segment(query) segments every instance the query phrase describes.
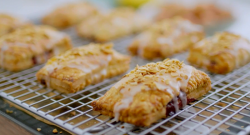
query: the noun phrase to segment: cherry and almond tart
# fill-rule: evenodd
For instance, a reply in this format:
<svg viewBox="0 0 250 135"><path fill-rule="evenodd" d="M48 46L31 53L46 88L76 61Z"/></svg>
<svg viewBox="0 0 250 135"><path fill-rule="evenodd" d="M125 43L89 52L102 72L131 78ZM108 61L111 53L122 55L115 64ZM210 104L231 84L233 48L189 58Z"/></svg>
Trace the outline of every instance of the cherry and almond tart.
<svg viewBox="0 0 250 135"><path fill-rule="evenodd" d="M105 14L99 14L81 22L77 27L76 29L79 36L90 39L100 42L105 42L118 38L135 33L136 33L143 30L144 29L149 26L150 22L149 20L140 15L135 12L135 10L128 8L117 8Z"/></svg>
<svg viewBox="0 0 250 135"><path fill-rule="evenodd" d="M133 124L137 126L149 126L153 123L161 119L172 115L182 108L187 104L198 99L207 93L211 88L211 82L209 76L203 72L196 69L177 60L171 60L167 59L162 62L152 63L142 66L137 66L136 68L126 75L118 82L108 91L106 92L104 96L92 102L93 109L100 112L102 114L107 115L121 121Z"/></svg>
<svg viewBox="0 0 250 135"><path fill-rule="evenodd" d="M0 37L8 33L13 31L18 28L31 25L31 24L26 21L22 19L11 16L6 14L1 14L0 12Z"/></svg>
<svg viewBox="0 0 250 135"><path fill-rule="evenodd" d="M111 44L90 44L82 47L75 48L55 57L51 58L43 68L39 70L37 74L36 74L38 82L50 88L55 89L63 93L74 93L80 90L89 85L98 83L104 80L104 79L113 77L126 72L129 68L130 61L130 57L119 53L112 49L113 45Z"/></svg>
<svg viewBox="0 0 250 135"><path fill-rule="evenodd" d="M204 38L204 32L202 26L194 24L187 20L180 18L176 17L178 18L168 19L164 20L153 25L148 29L137 36L131 44L129 45L128 50L134 55L138 55L141 57L146 59L165 58L180 52L185 51L190 48L197 42Z"/></svg>
<svg viewBox="0 0 250 135"><path fill-rule="evenodd" d="M72 48L71 42L69 37L63 33L59 32L52 28L47 26L26 26L28 27L18 29L13 32L0 37L0 67L6 69L10 71L18 71L33 67L35 65L44 63L50 58Z"/></svg>
<svg viewBox="0 0 250 135"><path fill-rule="evenodd" d="M192 64L202 68L204 68L213 73L221 74L225 74L230 72L237 68L238 68L250 62L250 43L247 39L235 34L227 32L219 32L221 33L217 33L213 36L205 39L197 43L194 48L191 49L188 57L188 61Z"/></svg>
<svg viewBox="0 0 250 135"><path fill-rule="evenodd" d="M97 8L89 3L85 2L82 2L78 3L72 3L63 5L57 8L45 16L42 20L43 23L49 25L56 27L61 29L66 28L70 26L75 25L79 23L83 20L87 19L87 18L92 16L98 13Z"/></svg>

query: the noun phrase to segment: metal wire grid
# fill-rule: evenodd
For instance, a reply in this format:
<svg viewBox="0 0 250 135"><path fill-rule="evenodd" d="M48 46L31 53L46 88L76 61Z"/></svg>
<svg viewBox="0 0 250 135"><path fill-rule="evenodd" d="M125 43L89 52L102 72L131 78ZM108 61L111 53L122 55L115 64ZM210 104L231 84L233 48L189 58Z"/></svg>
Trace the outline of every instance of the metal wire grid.
<svg viewBox="0 0 250 135"><path fill-rule="evenodd" d="M115 122L114 119L110 118L92 110L90 103L94 100L104 95L107 90L122 77L118 76L104 81L96 85L90 86L79 92L74 94L65 95L53 90L44 88L43 86L36 82L35 73L44 65L39 65L27 70L15 73L3 70L0 70L0 95L5 98L44 118L55 123L72 132L78 134L88 133L99 134L235 134L240 132L245 135L250 124L250 109L249 105L250 97L250 91L248 90L250 86L250 64L249 64L227 75L219 75L209 74L212 81L212 90L205 96L196 102L188 106L171 117L163 119L149 127L145 128L141 127L136 127L130 124L119 122ZM126 53L126 47L130 42L131 37L115 41L115 48L118 52ZM150 62L134 56L131 63L131 69L135 67L136 64L143 65ZM72 37L74 44L77 46L88 42L80 39L73 35L71 31L67 31ZM172 57L185 61L187 53L183 53Z"/></svg>

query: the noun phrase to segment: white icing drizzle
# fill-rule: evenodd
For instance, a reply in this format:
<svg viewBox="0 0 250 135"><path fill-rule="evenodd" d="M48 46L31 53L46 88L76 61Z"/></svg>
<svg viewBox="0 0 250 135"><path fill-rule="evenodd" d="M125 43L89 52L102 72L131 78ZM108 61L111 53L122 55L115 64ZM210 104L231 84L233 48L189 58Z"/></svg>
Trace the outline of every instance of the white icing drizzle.
<svg viewBox="0 0 250 135"><path fill-rule="evenodd" d="M181 90L185 91L186 88L190 77L192 73L193 67L192 67L188 65L182 65L184 66L175 73L178 73L178 76L173 76L168 73L166 73L162 75L158 72L155 74L155 77L159 77L159 79L163 79L164 80L163 82L159 80L158 82L154 82L158 90L166 91L171 94L173 99L176 112L179 110L178 104L177 97L180 93L180 89ZM137 93L141 92L143 86L145 90L153 90L146 85L142 83L140 83L136 85L127 84L125 83L134 78L134 74L130 74L130 75L125 77L115 84L113 87L117 89L122 85L125 85L125 88L121 88L120 92L123 96L123 99L119 102L116 103L114 107L115 120L118 120L120 115L120 111L127 108L132 103L133 99L133 98ZM186 105L186 100L184 99L184 95L180 95L181 101L182 99ZM168 85L164 82L167 80L169 80L169 84ZM181 77L180 74L186 76L186 80L185 77ZM177 77L181 78L181 80L177 80ZM159 69L158 69L159 71L161 70Z"/></svg>
<svg viewBox="0 0 250 135"><path fill-rule="evenodd" d="M56 43L57 43L62 40L62 39L66 37L66 35L64 33L56 31L50 30L46 30L45 33L49 35L50 38L51 36L50 41L50 42L46 44L45 48L46 47L48 49L52 49Z"/></svg>
<svg viewBox="0 0 250 135"><path fill-rule="evenodd" d="M198 31L202 31L202 27L199 25L192 24L190 21L184 20L186 21L180 21L176 23L178 23L176 27L170 35L166 36L160 37L157 39L158 43L162 45L167 44L171 46L175 45L174 44L174 40L182 34L185 33L189 33Z"/></svg>
<svg viewBox="0 0 250 135"><path fill-rule="evenodd" d="M106 75L107 73L106 67L107 67L112 58L112 56L110 55L98 56L92 55L94 56L87 56L83 58L82 57L71 60L64 63L58 63L57 61L49 65L46 65L46 69L48 73L47 77L45 79L48 88L49 86L50 88L50 77L49 75L56 69L61 69L65 67L75 68L80 70L84 72L82 73L91 73L98 68L102 67L104 69L99 72L91 75L92 79L98 78L102 76L100 75ZM60 59L60 56L58 56L58 59Z"/></svg>
<svg viewBox="0 0 250 135"><path fill-rule="evenodd" d="M181 34L185 33L189 33L198 31L202 31L203 30L202 26L194 24L193 25L190 21L184 20L180 21L178 21L176 26L173 25L173 27L175 27L171 33L166 35L163 35L157 38L156 40L161 46L165 46L167 43L170 46L174 46L175 44L175 39L179 37ZM151 36L155 33L147 33L151 31L147 31L139 35L138 38L137 38L140 43L138 49L138 53L139 55L143 54L143 51L147 44L150 45L149 43L150 39L154 36ZM198 38L193 36L191 39L192 42L197 42ZM165 29L163 28L162 28L163 30Z"/></svg>
<svg viewBox="0 0 250 135"><path fill-rule="evenodd" d="M178 99L175 95L173 98L173 102L175 110L175 112L178 112L179 111L178 100ZM180 91L180 93L181 93L181 92Z"/></svg>
<svg viewBox="0 0 250 135"><path fill-rule="evenodd" d="M230 53L234 55L236 57L235 61L236 59L236 68L240 67L241 66L239 62L242 60L239 60L238 56L239 54L239 50L241 49L246 50L250 55L250 44L246 39L240 38L240 39L234 42L232 46L234 50L235 51L230 51ZM244 55L244 61L247 61L248 60L248 56L246 55Z"/></svg>
<svg viewBox="0 0 250 135"><path fill-rule="evenodd" d="M187 98L186 93L181 91L179 95L180 100L181 98L182 103L182 107L186 106L187 104Z"/></svg>

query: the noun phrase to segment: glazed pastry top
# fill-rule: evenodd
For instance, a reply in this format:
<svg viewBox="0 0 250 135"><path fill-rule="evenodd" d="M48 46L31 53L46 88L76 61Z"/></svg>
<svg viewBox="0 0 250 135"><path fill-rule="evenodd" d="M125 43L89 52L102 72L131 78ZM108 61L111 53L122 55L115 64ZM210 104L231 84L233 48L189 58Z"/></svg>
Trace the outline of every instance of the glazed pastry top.
<svg viewBox="0 0 250 135"><path fill-rule="evenodd" d="M250 43L247 39L243 38L240 36L232 33L226 32L223 32L215 34L215 36L205 39L197 43L194 49L200 49L201 52L206 55L214 55L218 54L222 52L228 52L234 54L232 55L237 55L239 49L243 49L249 52L250 54Z"/></svg>
<svg viewBox="0 0 250 135"><path fill-rule="evenodd" d="M166 44L173 45L174 43L174 39L179 36L186 33L197 32L201 32L203 31L203 27L199 25L192 24L190 21L177 17L178 18L168 19L167 19L155 24L147 30L141 34L139 35L137 39L142 42L145 42L142 40L147 40L147 38L151 36L156 38L158 43L161 44Z"/></svg>
<svg viewBox="0 0 250 135"><path fill-rule="evenodd" d="M158 90L166 92L170 95L169 96L173 98L179 95L181 90L185 92L188 84L189 79L191 76L194 67L186 65L181 62L177 60L170 60L168 59L162 62L152 63L140 67L138 66L117 83L113 87L117 89L122 93L123 97L120 102L117 102L114 107L115 118L118 119L119 117L119 112L124 109L128 108L128 107L133 100L133 97L138 93L142 91L154 90ZM185 100L186 98L181 97L181 99ZM183 101L184 103L185 105L185 101Z"/></svg>
<svg viewBox="0 0 250 135"><path fill-rule="evenodd" d="M11 16L6 14L0 14L0 36L1 36L14 30L15 29L25 25L28 25L28 22L24 20L17 18Z"/></svg>
<svg viewBox="0 0 250 135"><path fill-rule="evenodd" d="M74 48L60 55L54 57L50 59L47 63L44 68L48 71L49 74L53 72L53 71L57 69L57 70L65 67L78 69L78 70L82 71L81 74L85 74L90 73L94 70L100 67L106 67L109 63L111 61L114 59L119 59L120 57L122 61L125 56L120 54L112 49L112 44L105 45L97 44L90 44L90 45Z"/></svg>
<svg viewBox="0 0 250 135"><path fill-rule="evenodd" d="M57 43L61 41L63 39L68 37L67 35L61 32L59 32L52 28L47 26L27 26L29 27L21 28L13 32L3 36L0 39L0 45L1 51L10 52L15 53L15 52L21 55L21 57L28 57L24 55L27 55L42 54L46 50L50 50L55 47ZM28 52L30 53L23 53L25 52L29 51Z"/></svg>

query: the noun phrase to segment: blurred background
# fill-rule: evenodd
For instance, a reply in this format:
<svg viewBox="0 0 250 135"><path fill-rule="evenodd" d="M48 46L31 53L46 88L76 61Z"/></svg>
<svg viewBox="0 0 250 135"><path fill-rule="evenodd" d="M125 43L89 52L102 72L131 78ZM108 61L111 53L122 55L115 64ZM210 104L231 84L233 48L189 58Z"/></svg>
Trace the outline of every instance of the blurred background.
<svg viewBox="0 0 250 135"><path fill-rule="evenodd" d="M154 13L154 7L161 5L161 3L173 2L181 4L188 6L195 4L208 2L217 4L223 8L229 9L232 13L234 17L234 21L231 21L230 25L227 25L226 31L234 32L243 36L250 39L250 27L248 27L250 23L250 18L248 14L250 11L250 0L87 0L90 2L98 6L100 9L105 10L118 6L122 5L135 7L139 9L144 9L143 11L145 15L150 15ZM40 18L51 11L56 7L65 3L69 3L74 2L83 1L85 0L0 0L0 12L12 14L19 17L26 18L34 22L39 23Z"/></svg>

